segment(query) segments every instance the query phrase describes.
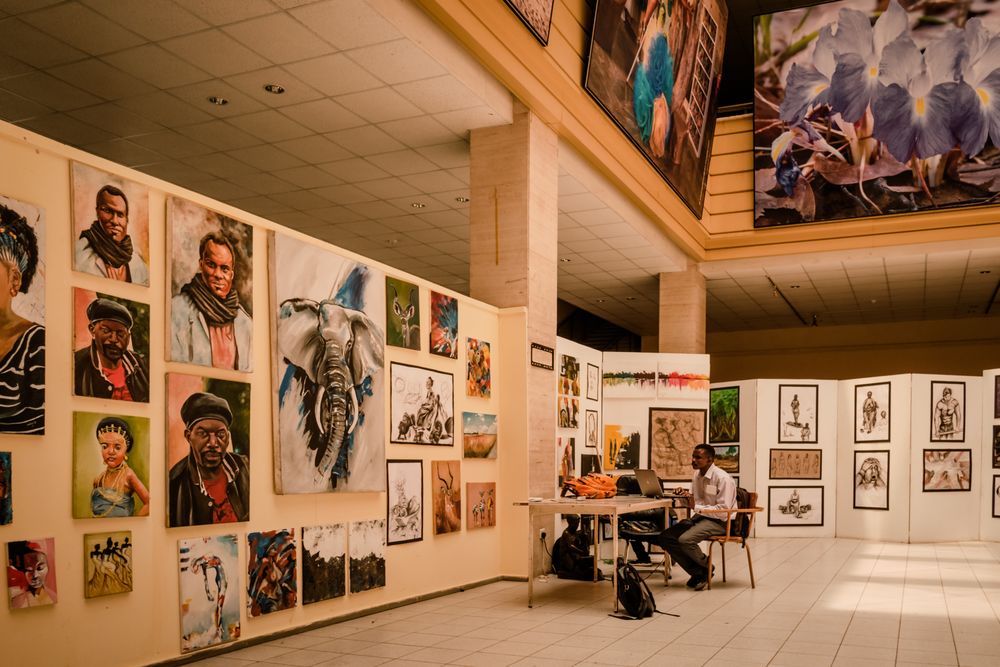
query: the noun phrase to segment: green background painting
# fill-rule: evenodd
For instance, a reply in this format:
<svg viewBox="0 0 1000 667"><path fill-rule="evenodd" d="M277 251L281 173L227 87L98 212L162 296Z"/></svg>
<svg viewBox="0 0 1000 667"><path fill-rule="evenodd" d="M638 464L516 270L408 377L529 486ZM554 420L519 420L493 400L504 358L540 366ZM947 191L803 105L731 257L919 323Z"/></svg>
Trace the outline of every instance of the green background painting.
<svg viewBox="0 0 1000 667"><path fill-rule="evenodd" d="M114 416L122 419L129 425L134 444L126 462L146 488L153 494L149 481L149 443L150 423L149 418L105 413L75 412L73 418L73 456L72 505L74 518L97 518L92 515L90 499L94 479L106 469L97 440L95 429L100 420L108 416ZM133 494L136 514L141 508L142 504L137 495Z"/></svg>
<svg viewBox="0 0 1000 667"><path fill-rule="evenodd" d="M420 332L419 289L417 285L398 279L386 277L386 341L388 345L416 350L420 350ZM409 328L406 336L404 336L400 318L394 308L395 303L405 313L411 304L411 297L414 311L408 319Z"/></svg>
<svg viewBox="0 0 1000 667"><path fill-rule="evenodd" d="M732 387L714 388L710 390L709 433L709 443L727 443L739 441L739 387Z"/></svg>

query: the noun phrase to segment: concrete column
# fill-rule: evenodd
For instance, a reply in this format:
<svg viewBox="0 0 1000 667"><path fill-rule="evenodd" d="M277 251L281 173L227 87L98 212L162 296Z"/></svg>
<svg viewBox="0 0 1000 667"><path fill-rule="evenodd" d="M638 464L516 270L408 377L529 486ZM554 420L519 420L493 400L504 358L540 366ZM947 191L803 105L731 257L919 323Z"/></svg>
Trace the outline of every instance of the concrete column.
<svg viewBox="0 0 1000 667"><path fill-rule="evenodd" d="M694 263L689 263L687 269L683 271L659 274L659 332L658 351L676 353L705 353L706 311L706 280Z"/></svg>

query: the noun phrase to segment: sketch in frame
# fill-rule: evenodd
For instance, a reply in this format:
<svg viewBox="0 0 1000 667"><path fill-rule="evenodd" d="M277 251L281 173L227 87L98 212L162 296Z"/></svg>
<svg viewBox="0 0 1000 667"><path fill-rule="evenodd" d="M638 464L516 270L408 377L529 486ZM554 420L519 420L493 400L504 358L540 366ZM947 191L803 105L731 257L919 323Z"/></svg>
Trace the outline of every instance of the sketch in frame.
<svg viewBox="0 0 1000 667"><path fill-rule="evenodd" d="M460 531L462 523L461 478L461 472L460 461L450 460L431 462L432 502L435 535Z"/></svg>
<svg viewBox="0 0 1000 667"><path fill-rule="evenodd" d="M453 374L395 362L390 364L390 406L391 424L390 442L396 444L419 444L449 446L454 445L454 379Z"/></svg>
<svg viewBox="0 0 1000 667"><path fill-rule="evenodd" d="M558 395L581 396L580 380L581 382L580 367L580 361L575 357L564 354L560 356L560 366L558 390Z"/></svg>
<svg viewBox="0 0 1000 667"><path fill-rule="evenodd" d="M824 486L769 486L768 491L768 526L824 526Z"/></svg>
<svg viewBox="0 0 1000 667"><path fill-rule="evenodd" d="M923 478L922 491L927 492L954 492L971 491L972 459L971 449L923 449Z"/></svg>
<svg viewBox="0 0 1000 667"><path fill-rule="evenodd" d="M649 440L649 467L655 471L659 478L668 481L690 481L692 476L691 459L695 446L705 442L707 410L702 409L676 408L649 408L648 436Z"/></svg>
<svg viewBox="0 0 1000 667"><path fill-rule="evenodd" d="M779 417L778 442L783 444L808 443L818 443L818 385L779 385Z"/></svg>
<svg viewBox="0 0 1000 667"><path fill-rule="evenodd" d="M596 401L600 400L601 375L599 366L587 363L587 384L586 399Z"/></svg>
<svg viewBox="0 0 1000 667"><path fill-rule="evenodd" d="M604 424L603 457L601 464L604 471L633 469L639 467L641 439L640 427L636 426L611 424Z"/></svg>
<svg viewBox="0 0 1000 667"><path fill-rule="evenodd" d="M559 396L557 401L558 405L558 426L561 428L570 428L575 429L579 427L578 418L580 407L580 399L567 396Z"/></svg>
<svg viewBox="0 0 1000 667"><path fill-rule="evenodd" d="M580 475L583 476L593 472L594 473L602 473L600 455L594 454L582 453L581 456Z"/></svg>
<svg viewBox="0 0 1000 667"><path fill-rule="evenodd" d="M491 394L491 363L490 344L482 340L467 337L467 344L466 351L467 355L466 390L466 395L471 397L490 398Z"/></svg>
<svg viewBox="0 0 1000 667"><path fill-rule="evenodd" d="M84 589L85 599L130 592L133 590L133 540L131 531L117 531L84 535L83 543L84 561Z"/></svg>
<svg viewBox="0 0 1000 667"><path fill-rule="evenodd" d="M419 287L415 284L399 279L386 276L386 345L414 350L420 350L420 328Z"/></svg>
<svg viewBox="0 0 1000 667"><path fill-rule="evenodd" d="M432 354L457 360L458 352L458 338L459 324L457 299L432 291L430 295L431 324L429 338L429 349Z"/></svg>
<svg viewBox="0 0 1000 667"><path fill-rule="evenodd" d="M740 445L734 444L713 446L715 457L714 463L717 467L731 475L740 472Z"/></svg>
<svg viewBox="0 0 1000 667"><path fill-rule="evenodd" d="M12 478L12 457L11 452L4 452L0 451L0 525L7 525L13 522L13 501Z"/></svg>
<svg viewBox="0 0 1000 667"><path fill-rule="evenodd" d="M149 191L148 187L78 162L71 162L72 191L73 247L73 270L110 279L145 286L149 286Z"/></svg>
<svg viewBox="0 0 1000 667"><path fill-rule="evenodd" d="M1000 425L992 425L992 468L996 469L1000 468Z"/></svg>
<svg viewBox="0 0 1000 667"><path fill-rule="evenodd" d="M600 445L599 434L599 413L594 410L587 410L585 413L585 446L591 448L596 448Z"/></svg>
<svg viewBox="0 0 1000 667"><path fill-rule="evenodd" d="M466 526L467 530L492 527L496 526L496 482L468 482L466 486L467 509Z"/></svg>
<svg viewBox="0 0 1000 667"><path fill-rule="evenodd" d="M891 383L887 382L855 385L854 408L854 443L873 442L889 442L891 438Z"/></svg>
<svg viewBox="0 0 1000 667"><path fill-rule="evenodd" d="M311 243L273 232L269 237L270 282L274 341L275 430L275 491L282 494L332 492L380 492L385 490L385 437L384 410L386 373L384 367L385 339L385 274L367 265Z"/></svg>
<svg viewBox="0 0 1000 667"><path fill-rule="evenodd" d="M505 0L506 3L543 46L547 46L548 42L555 0Z"/></svg>
<svg viewBox="0 0 1000 667"><path fill-rule="evenodd" d="M576 470L575 466L576 454L575 437L568 437L558 436L556 442L558 483L560 487L566 479L576 476Z"/></svg>
<svg viewBox="0 0 1000 667"><path fill-rule="evenodd" d="M149 367L150 305L109 294L74 288L74 342L73 347L74 395L141 403L149 402L150 384Z"/></svg>
<svg viewBox="0 0 1000 667"><path fill-rule="evenodd" d="M709 394L709 424L708 443L738 443L740 439L739 423L740 417L739 405L740 399L740 386L711 388Z"/></svg>
<svg viewBox="0 0 1000 667"><path fill-rule="evenodd" d="M657 398L662 400L685 399L701 399L710 393L710 377L709 360L707 355L667 355L670 359L659 361L657 365L657 383L656 394Z"/></svg>
<svg viewBox="0 0 1000 667"><path fill-rule="evenodd" d="M992 496L992 518L1000 518L1000 475L993 475Z"/></svg>
<svg viewBox="0 0 1000 667"><path fill-rule="evenodd" d="M965 382L940 381L931 381L931 429L930 442L965 442L966 401L966 387Z"/></svg>
<svg viewBox="0 0 1000 667"><path fill-rule="evenodd" d="M424 525L423 460L404 460L392 459L387 461L387 544L392 545L419 541L423 540Z"/></svg>
<svg viewBox="0 0 1000 667"><path fill-rule="evenodd" d="M297 598L297 548L294 528L265 531L252 531L247 534L247 606L249 616L254 617L296 607Z"/></svg>
<svg viewBox="0 0 1000 667"><path fill-rule="evenodd" d="M386 576L385 549L386 544L385 521L379 519L350 522L349 546L350 568L349 572L350 584L350 592L353 594L385 586Z"/></svg>
<svg viewBox="0 0 1000 667"><path fill-rule="evenodd" d="M498 436L496 415L471 412L463 412L463 458L478 458L493 459L497 458L497 442Z"/></svg>
<svg viewBox="0 0 1000 667"><path fill-rule="evenodd" d="M83 412L73 412L73 462L72 509L74 518L112 518L150 515L149 464L150 419L143 417Z"/></svg>
<svg viewBox="0 0 1000 667"><path fill-rule="evenodd" d="M168 255L170 259L168 317L168 360L245 372L252 372L253 300L253 228L249 225L181 198L167 197Z"/></svg>
<svg viewBox="0 0 1000 667"><path fill-rule="evenodd" d="M238 549L238 538L235 533L215 536L178 540L181 629L181 652L185 653L204 648L234 641L240 637L240 579Z"/></svg>
<svg viewBox="0 0 1000 667"><path fill-rule="evenodd" d="M853 509L889 510L889 496L890 452L886 450L862 451L854 451L854 477L853 481L854 493Z"/></svg>
<svg viewBox="0 0 1000 667"><path fill-rule="evenodd" d="M775 480L790 479L810 479L819 480L822 476L822 449L795 449L771 448L769 456L769 479Z"/></svg>
<svg viewBox="0 0 1000 667"><path fill-rule="evenodd" d="M302 528L302 605L310 604L346 595L346 571L347 534L345 523L321 525Z"/></svg>
<svg viewBox="0 0 1000 667"><path fill-rule="evenodd" d="M9 606L11 610L52 605L58 602L55 543L55 538L38 538L7 542L7 581Z"/></svg>

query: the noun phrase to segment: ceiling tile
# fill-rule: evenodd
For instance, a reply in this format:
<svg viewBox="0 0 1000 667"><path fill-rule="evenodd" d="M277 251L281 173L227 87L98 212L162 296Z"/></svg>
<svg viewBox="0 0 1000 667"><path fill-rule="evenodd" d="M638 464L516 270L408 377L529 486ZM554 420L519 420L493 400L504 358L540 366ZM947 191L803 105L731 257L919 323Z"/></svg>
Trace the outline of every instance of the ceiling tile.
<svg viewBox="0 0 1000 667"><path fill-rule="evenodd" d="M187 9L209 23L215 25L231 23L275 12L276 8L267 0L212 0L208 3L203 0L173 0L179 5Z"/></svg>
<svg viewBox="0 0 1000 667"><path fill-rule="evenodd" d="M276 142L309 135L310 130L275 110L266 110L229 119L229 123L267 142Z"/></svg>
<svg viewBox="0 0 1000 667"><path fill-rule="evenodd" d="M141 37L77 2L68 2L20 16L22 19L71 46L90 54L97 55L117 51L138 45L144 41Z"/></svg>
<svg viewBox="0 0 1000 667"><path fill-rule="evenodd" d="M290 208L266 196L254 196L249 198L231 200L231 204L249 212L266 217L282 212L288 212Z"/></svg>
<svg viewBox="0 0 1000 667"><path fill-rule="evenodd" d="M56 140L76 147L108 140L115 138L110 133L91 125L77 120L69 116L60 114L53 114L24 120L18 124L23 127Z"/></svg>
<svg viewBox="0 0 1000 667"><path fill-rule="evenodd" d="M390 87L382 87L337 97L336 101L368 122L375 123L422 115L421 110Z"/></svg>
<svg viewBox="0 0 1000 667"><path fill-rule="evenodd" d="M154 90L152 86L96 58L50 68L48 72L62 80L107 100L113 100L148 93Z"/></svg>
<svg viewBox="0 0 1000 667"><path fill-rule="evenodd" d="M259 193L222 179L215 179L210 181L199 183L196 190L200 193L222 201L229 201L239 199L245 199Z"/></svg>
<svg viewBox="0 0 1000 667"><path fill-rule="evenodd" d="M406 183L403 180L393 177L357 183L357 187L379 199L390 199L404 197L421 194L420 190Z"/></svg>
<svg viewBox="0 0 1000 667"><path fill-rule="evenodd" d="M184 160L186 164L220 178L229 178L236 175L256 173L257 169L221 153L211 154L191 157Z"/></svg>
<svg viewBox="0 0 1000 667"><path fill-rule="evenodd" d="M288 192L298 189L300 186L271 174L270 173L253 173L233 176L228 179L232 182L251 191L254 194L270 195L275 193Z"/></svg>
<svg viewBox="0 0 1000 667"><path fill-rule="evenodd" d="M623 236L606 239L606 243L611 247L620 250L648 246L650 242L638 234L634 234L630 236Z"/></svg>
<svg viewBox="0 0 1000 667"><path fill-rule="evenodd" d="M303 166L276 170L272 172L275 176L294 184L298 187L308 189L341 184L342 181L333 175L312 165Z"/></svg>
<svg viewBox="0 0 1000 667"><path fill-rule="evenodd" d="M140 8L124 8L119 0L82 0L85 4L108 18L151 41L157 41L207 28L208 24L169 0L143 0Z"/></svg>
<svg viewBox="0 0 1000 667"><path fill-rule="evenodd" d="M221 151L228 150L259 144L259 139L231 125L223 120L211 120L211 121L179 128L180 132L194 140Z"/></svg>
<svg viewBox="0 0 1000 667"><path fill-rule="evenodd" d="M220 30L214 29L166 40L161 43L164 48L178 56L217 77L226 77L231 75L263 68L272 64L264 58L250 50Z"/></svg>
<svg viewBox="0 0 1000 667"><path fill-rule="evenodd" d="M274 63L280 64L317 57L333 51L329 45L287 13L278 13L259 17L227 26L223 29L226 33Z"/></svg>
<svg viewBox="0 0 1000 667"><path fill-rule="evenodd" d="M430 113L440 113L474 107L482 105L483 101L450 73L442 76L395 85L395 90L425 112Z"/></svg>
<svg viewBox="0 0 1000 667"><path fill-rule="evenodd" d="M415 149L419 153L439 167L445 168L464 167L470 165L469 145L467 141L461 140L448 143L426 146Z"/></svg>
<svg viewBox="0 0 1000 667"><path fill-rule="evenodd" d="M366 121L330 99L319 99L303 103L289 106L280 109L282 113L315 132L320 133L327 133L365 125Z"/></svg>
<svg viewBox="0 0 1000 667"><path fill-rule="evenodd" d="M84 53L16 18L0 19L0 52L16 58L28 64L42 69L85 57Z"/></svg>
<svg viewBox="0 0 1000 667"><path fill-rule="evenodd" d="M432 115L437 121L463 139L467 139L470 130L475 129L509 124L510 121L505 120L490 107L486 106L477 106L471 108L439 113Z"/></svg>
<svg viewBox="0 0 1000 667"><path fill-rule="evenodd" d="M559 231L559 242L562 243L574 241L590 240L596 238L593 232L580 226L569 229Z"/></svg>
<svg viewBox="0 0 1000 667"><path fill-rule="evenodd" d="M170 89L171 94L218 118L228 118L264 110L264 105L241 92L225 81L218 79L212 79ZM224 105L215 104L209 101L209 97L217 97L227 99L228 103Z"/></svg>
<svg viewBox="0 0 1000 667"><path fill-rule="evenodd" d="M299 211L289 211L273 214L272 219L275 222L296 229L312 229L327 224L314 216L310 213Z"/></svg>
<svg viewBox="0 0 1000 667"><path fill-rule="evenodd" d="M455 241L456 239L446 232L439 229L427 229L425 230L411 230L407 231L407 235L419 242L434 245L450 241Z"/></svg>
<svg viewBox="0 0 1000 667"><path fill-rule="evenodd" d="M171 88L211 78L210 74L154 44L144 44L133 48L102 56L102 60L127 73L159 88Z"/></svg>
<svg viewBox="0 0 1000 667"><path fill-rule="evenodd" d="M367 160L392 175L406 175L424 172L436 171L437 167L434 163L426 159L416 151L409 149L399 151L395 151L368 156Z"/></svg>
<svg viewBox="0 0 1000 667"><path fill-rule="evenodd" d="M574 195L562 196L559 197L559 209L564 212L571 213L583 211L607 208L603 201L591 193L587 192Z"/></svg>
<svg viewBox="0 0 1000 667"><path fill-rule="evenodd" d="M395 206L383 201L366 201L364 202L354 203L347 206L349 209L365 217L370 218L377 219L381 217L388 217L398 215L399 211Z"/></svg>
<svg viewBox="0 0 1000 667"><path fill-rule="evenodd" d="M39 116L46 115L52 111L49 107L6 91L4 95L0 95L0 118L10 122L16 122Z"/></svg>
<svg viewBox="0 0 1000 667"><path fill-rule="evenodd" d="M358 155L370 155L403 149L403 145L389 134L374 126L364 126L359 128L335 132L325 135L330 139L350 151Z"/></svg>
<svg viewBox="0 0 1000 667"><path fill-rule="evenodd" d="M180 127L209 120L211 117L203 111L164 92L160 91L148 95L120 100L118 104L148 119L167 127ZM186 128L181 132L188 133Z"/></svg>
<svg viewBox="0 0 1000 667"><path fill-rule="evenodd" d="M439 76L446 73L444 68L415 43L407 39L402 39L394 41L376 44L347 51L348 57L385 83L392 85Z"/></svg>
<svg viewBox="0 0 1000 667"><path fill-rule="evenodd" d="M408 146L415 148L455 141L459 137L432 118L427 116L417 117L379 123L378 126Z"/></svg>
<svg viewBox="0 0 1000 667"><path fill-rule="evenodd" d="M585 226L599 227L603 229L606 226L621 223L623 219L617 212L606 206L590 210L576 211L568 215L573 219ZM562 200L566 199L567 205L571 208L580 205L579 195L566 195L559 199L557 204L561 211L567 212L562 207Z"/></svg>
<svg viewBox="0 0 1000 667"><path fill-rule="evenodd" d="M448 169L449 173L454 176L467 186L470 182L470 171L469 167L459 167L461 168Z"/></svg>
<svg viewBox="0 0 1000 667"><path fill-rule="evenodd" d="M159 132L164 129L160 125L152 122L115 104L106 103L75 110L68 113L75 118L101 128L121 137ZM152 146L141 142L137 142L146 147L155 150Z"/></svg>
<svg viewBox="0 0 1000 667"><path fill-rule="evenodd" d="M443 191L433 192L432 196L450 208L456 211L462 219L467 219L469 206L469 188L463 185L459 189L448 191ZM458 196L467 199L463 202L457 201Z"/></svg>
<svg viewBox="0 0 1000 667"><path fill-rule="evenodd" d="M212 175L177 161L170 161L141 166L139 170L170 183L190 188L200 182L212 180Z"/></svg>
<svg viewBox="0 0 1000 667"><path fill-rule="evenodd" d="M460 229L467 229L469 224L469 215L467 211L451 210L441 210L443 211L424 212L418 213L418 218L431 225L443 228L447 228L450 234L458 235Z"/></svg>
<svg viewBox="0 0 1000 667"><path fill-rule="evenodd" d="M228 152L230 156L253 166L260 170L265 172L301 166L304 164L301 160L271 145L260 145L251 147L233 150Z"/></svg>
<svg viewBox="0 0 1000 667"><path fill-rule="evenodd" d="M0 82L0 87L27 99L34 101L59 111L63 111L99 103L102 99L40 71L36 71L28 74L11 77Z"/></svg>
<svg viewBox="0 0 1000 667"><path fill-rule="evenodd" d="M328 0L295 9L291 9L289 13L339 49L343 50L388 41L400 37L400 33L376 11L365 2L354 0Z"/></svg>
<svg viewBox="0 0 1000 667"><path fill-rule="evenodd" d="M402 213L410 213L415 211L419 211L423 213L448 210L446 205L432 198L426 196L424 192L419 194L401 197L385 200L398 208ZM417 202L424 205L421 207L416 207L412 205Z"/></svg>
<svg viewBox="0 0 1000 667"><path fill-rule="evenodd" d="M348 157L350 153L324 137L313 135L274 143L278 147L308 163L319 165L326 162Z"/></svg>
<svg viewBox="0 0 1000 667"><path fill-rule="evenodd" d="M387 177L391 175L370 162L361 158L352 158L317 165L324 171L346 182L353 183Z"/></svg>
<svg viewBox="0 0 1000 667"><path fill-rule="evenodd" d="M313 191L323 197L335 204L343 206L360 202L367 202L373 199L371 195L350 184L346 184L313 189Z"/></svg>
<svg viewBox="0 0 1000 667"><path fill-rule="evenodd" d="M362 67L342 54L334 54L300 62L287 64L284 68L308 85L329 96L341 95L380 87L382 83Z"/></svg>
<svg viewBox="0 0 1000 667"><path fill-rule="evenodd" d="M270 198L285 204L290 207L299 210L321 209L329 206L328 200L316 194L306 191L299 190L296 191L272 194Z"/></svg>
<svg viewBox="0 0 1000 667"><path fill-rule="evenodd" d="M270 67L263 69L232 76L225 79L228 83L242 92L266 106L280 108L321 98L322 94L295 77L291 73L280 67ZM285 92L278 94L268 92L263 87L268 84L278 84L284 88Z"/></svg>
<svg viewBox="0 0 1000 667"><path fill-rule="evenodd" d="M311 210L310 215L314 216L325 222L332 224L348 223L362 219L362 216L342 206L332 206L321 209Z"/></svg>
<svg viewBox="0 0 1000 667"><path fill-rule="evenodd" d="M163 159L161 155L144 147L123 138L83 146L83 150L100 156L129 167L157 162Z"/></svg>

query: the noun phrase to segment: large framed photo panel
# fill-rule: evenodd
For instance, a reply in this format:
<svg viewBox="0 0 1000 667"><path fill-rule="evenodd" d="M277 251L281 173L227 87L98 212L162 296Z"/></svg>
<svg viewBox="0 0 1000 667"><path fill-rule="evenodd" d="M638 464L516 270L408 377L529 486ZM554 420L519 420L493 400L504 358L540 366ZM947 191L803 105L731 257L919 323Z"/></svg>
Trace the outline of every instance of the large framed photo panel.
<svg viewBox="0 0 1000 667"><path fill-rule="evenodd" d="M891 426L890 422L891 412L891 384L887 382L855 385L854 410L854 443L875 442L889 442L891 438Z"/></svg>
<svg viewBox="0 0 1000 667"><path fill-rule="evenodd" d="M707 411L703 409L663 408L649 408L648 440L649 444L648 466L655 471L660 478L669 481L690 481L692 476L691 457L695 446L705 442Z"/></svg>
<svg viewBox="0 0 1000 667"><path fill-rule="evenodd" d="M854 451L854 500L853 505L854 509L889 510L889 469L890 452L886 450L875 451Z"/></svg>
<svg viewBox="0 0 1000 667"><path fill-rule="evenodd" d="M824 526L824 486L770 486L768 490L768 526Z"/></svg>
<svg viewBox="0 0 1000 667"><path fill-rule="evenodd" d="M418 444L448 446L454 445L454 378L452 374L400 363L392 362L390 366L390 409L391 419L390 442L394 444Z"/></svg>
<svg viewBox="0 0 1000 667"><path fill-rule="evenodd" d="M387 544L391 545L419 541L423 540L424 523L423 518L423 460L399 460L389 459L387 463Z"/></svg>
<svg viewBox="0 0 1000 667"><path fill-rule="evenodd" d="M972 458L971 449L923 449L923 482L922 491L927 492L952 492L971 491Z"/></svg>
<svg viewBox="0 0 1000 667"><path fill-rule="evenodd" d="M937 381L931 381L931 425L930 442L964 442L966 413L965 382Z"/></svg>
<svg viewBox="0 0 1000 667"><path fill-rule="evenodd" d="M779 385L779 413L778 442L783 444L808 443L818 443L818 385Z"/></svg>

